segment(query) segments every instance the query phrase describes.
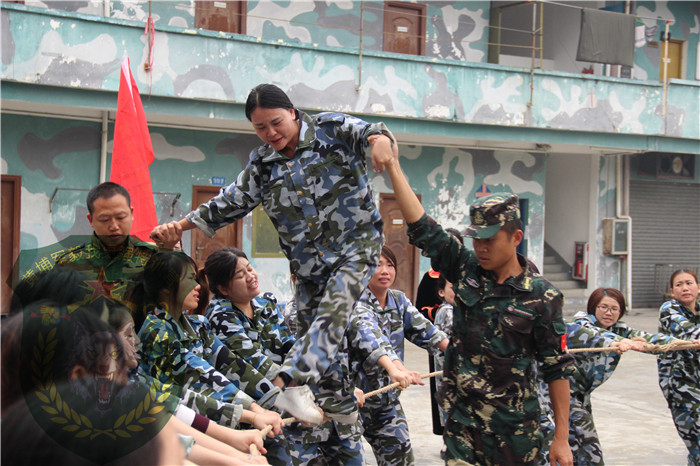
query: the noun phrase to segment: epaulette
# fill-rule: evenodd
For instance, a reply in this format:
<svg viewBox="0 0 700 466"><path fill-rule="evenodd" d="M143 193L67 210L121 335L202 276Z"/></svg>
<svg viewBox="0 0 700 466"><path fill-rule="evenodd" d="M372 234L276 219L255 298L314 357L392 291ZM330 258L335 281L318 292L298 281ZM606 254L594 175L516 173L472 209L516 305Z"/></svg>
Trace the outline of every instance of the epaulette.
<svg viewBox="0 0 700 466"><path fill-rule="evenodd" d="M323 112L313 116L313 119L317 122L315 123L321 124L327 122L337 122L341 123L345 121L346 115L341 113L333 112Z"/></svg>

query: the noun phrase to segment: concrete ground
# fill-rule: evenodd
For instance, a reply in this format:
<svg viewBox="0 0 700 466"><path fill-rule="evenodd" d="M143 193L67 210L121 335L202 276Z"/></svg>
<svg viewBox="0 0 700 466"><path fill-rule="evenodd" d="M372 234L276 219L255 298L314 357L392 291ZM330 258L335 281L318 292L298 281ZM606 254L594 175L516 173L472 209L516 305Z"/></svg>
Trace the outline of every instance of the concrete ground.
<svg viewBox="0 0 700 466"><path fill-rule="evenodd" d="M687 450L676 431L667 405L658 385L656 358L648 354L629 352L624 354L618 367L610 379L594 392L592 398L594 418L604 453L605 463L611 465L686 465ZM402 404L406 412L417 466L443 465L439 455L443 440L432 433L429 386L413 386L404 391L401 397ZM657 309L637 309L627 313L624 319L631 327L651 332L656 332L658 313ZM405 367L424 373L429 372L426 351L407 342ZM365 441L365 457L368 465L377 465L371 450Z"/></svg>

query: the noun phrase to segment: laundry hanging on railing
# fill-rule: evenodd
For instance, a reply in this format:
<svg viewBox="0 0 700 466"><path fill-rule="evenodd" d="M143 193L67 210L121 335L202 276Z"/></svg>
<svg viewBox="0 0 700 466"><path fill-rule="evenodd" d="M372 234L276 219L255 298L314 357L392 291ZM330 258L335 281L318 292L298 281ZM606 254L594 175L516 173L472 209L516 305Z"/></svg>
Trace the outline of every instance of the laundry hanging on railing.
<svg viewBox="0 0 700 466"><path fill-rule="evenodd" d="M581 29L576 60L579 61L634 66L635 16L620 13L584 8L581 11Z"/></svg>

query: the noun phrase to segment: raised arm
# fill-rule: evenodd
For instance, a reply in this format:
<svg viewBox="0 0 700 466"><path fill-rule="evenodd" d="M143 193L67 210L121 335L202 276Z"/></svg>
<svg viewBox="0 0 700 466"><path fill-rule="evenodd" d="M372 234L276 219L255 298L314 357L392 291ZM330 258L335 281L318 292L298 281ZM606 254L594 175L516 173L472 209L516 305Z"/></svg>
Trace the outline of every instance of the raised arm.
<svg viewBox="0 0 700 466"><path fill-rule="evenodd" d="M413 223L419 220L425 213L420 201L412 190L400 166L398 156L398 151L393 149L390 151L385 150L377 151L378 146L390 143L377 139L375 144L373 144L373 163L377 171L382 172L385 168L391 179L394 192L405 220L409 223Z"/></svg>
<svg viewBox="0 0 700 466"><path fill-rule="evenodd" d="M166 224L156 226L150 234L150 238L160 247L171 249L182 237L183 232L194 228L195 226L186 219L182 219L182 220L170 222Z"/></svg>

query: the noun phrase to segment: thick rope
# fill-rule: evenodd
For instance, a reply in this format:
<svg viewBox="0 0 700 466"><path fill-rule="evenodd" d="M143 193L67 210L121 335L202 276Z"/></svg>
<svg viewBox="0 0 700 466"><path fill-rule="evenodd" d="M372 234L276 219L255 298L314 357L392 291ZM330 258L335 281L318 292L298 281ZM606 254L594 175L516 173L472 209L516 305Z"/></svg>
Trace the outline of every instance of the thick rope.
<svg viewBox="0 0 700 466"><path fill-rule="evenodd" d="M666 352L693 349L697 349L696 344L690 341L678 339L670 343L662 345L647 343L643 352ZM598 352L618 351L616 347L603 347L601 348L573 348L565 350L569 353Z"/></svg>
<svg viewBox="0 0 700 466"><path fill-rule="evenodd" d="M264 438L271 431L273 427L272 425L267 425L266 427L261 430L259 430L260 435ZM256 445L254 444L250 444L249 448L249 452L251 455L258 456L260 455L259 451Z"/></svg>

